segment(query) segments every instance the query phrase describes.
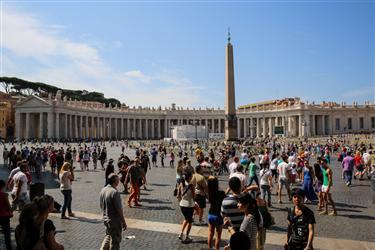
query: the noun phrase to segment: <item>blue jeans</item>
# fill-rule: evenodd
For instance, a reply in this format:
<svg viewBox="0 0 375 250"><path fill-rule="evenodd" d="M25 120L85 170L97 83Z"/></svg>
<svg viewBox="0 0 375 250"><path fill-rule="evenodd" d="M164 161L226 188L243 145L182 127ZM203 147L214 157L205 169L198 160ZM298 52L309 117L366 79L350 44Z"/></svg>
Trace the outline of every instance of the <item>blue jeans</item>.
<svg viewBox="0 0 375 250"><path fill-rule="evenodd" d="M250 176L250 178L248 182L248 185L251 185L254 180L255 182L259 188L259 183L257 175L253 175L255 176Z"/></svg>
<svg viewBox="0 0 375 250"><path fill-rule="evenodd" d="M344 174L345 182L351 184L352 179L352 175L353 171L344 171Z"/></svg>
<svg viewBox="0 0 375 250"><path fill-rule="evenodd" d="M69 214L72 213L71 207L72 199L72 190L61 190L61 191L64 196L64 203L62 207L62 209L61 216L65 216L66 209L68 209L68 212Z"/></svg>
<svg viewBox="0 0 375 250"><path fill-rule="evenodd" d="M271 205L271 195L270 186L268 185L261 185L261 191L262 199L265 200L266 200L266 194L267 196L268 200L267 198L268 205Z"/></svg>

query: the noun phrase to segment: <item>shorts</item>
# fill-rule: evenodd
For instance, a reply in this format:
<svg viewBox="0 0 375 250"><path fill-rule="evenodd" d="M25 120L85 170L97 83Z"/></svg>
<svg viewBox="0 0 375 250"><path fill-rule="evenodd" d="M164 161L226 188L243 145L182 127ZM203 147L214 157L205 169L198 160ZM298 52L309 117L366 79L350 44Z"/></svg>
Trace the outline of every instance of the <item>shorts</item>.
<svg viewBox="0 0 375 250"><path fill-rule="evenodd" d="M288 189L290 188L290 184L288 179L283 177L281 178L279 178L279 184L281 188L284 186L285 186L287 190Z"/></svg>
<svg viewBox="0 0 375 250"><path fill-rule="evenodd" d="M200 209L206 208L206 200L205 196L201 195L196 195L195 199L195 203L196 201Z"/></svg>
<svg viewBox="0 0 375 250"><path fill-rule="evenodd" d="M180 207L181 209L181 211L184 217L184 219L190 223L194 222L193 221L193 219L194 207Z"/></svg>
<svg viewBox="0 0 375 250"><path fill-rule="evenodd" d="M209 214L208 215L208 223L216 226L220 226L223 225L223 218L220 216Z"/></svg>
<svg viewBox="0 0 375 250"><path fill-rule="evenodd" d="M322 185L322 192L327 193L328 186L324 185ZM329 193L329 192L328 191L328 193Z"/></svg>

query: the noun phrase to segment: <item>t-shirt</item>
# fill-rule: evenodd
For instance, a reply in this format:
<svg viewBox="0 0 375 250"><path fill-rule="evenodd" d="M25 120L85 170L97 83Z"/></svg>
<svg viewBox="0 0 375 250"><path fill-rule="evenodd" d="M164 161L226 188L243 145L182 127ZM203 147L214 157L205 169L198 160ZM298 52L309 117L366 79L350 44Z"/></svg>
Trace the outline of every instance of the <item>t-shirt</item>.
<svg viewBox="0 0 375 250"><path fill-rule="evenodd" d="M371 155L370 154L366 152L366 153L363 154L362 159L363 157L364 164L368 164L371 163Z"/></svg>
<svg viewBox="0 0 375 250"><path fill-rule="evenodd" d="M309 231L308 225L311 224L316 224L315 219L313 211L308 208L309 207L304 206L302 209L302 215L298 216L295 213L295 208L293 207L292 209L288 209L288 215L287 219L292 225L292 232L291 236L290 241L298 245L303 245L307 244Z"/></svg>
<svg viewBox="0 0 375 250"><path fill-rule="evenodd" d="M20 193L27 193L27 178L26 174L20 171L21 172L16 173L13 178L14 188L13 186L12 194L15 195L17 193L18 187L17 183L21 181L22 183Z"/></svg>
<svg viewBox="0 0 375 250"><path fill-rule="evenodd" d="M198 195L205 196L205 190L207 186L207 183L204 176L200 174L196 173L195 173L190 183L195 186L195 194Z"/></svg>
<svg viewBox="0 0 375 250"><path fill-rule="evenodd" d="M276 158L274 159L273 159L270 165L270 169L272 170L276 170L278 165L278 159Z"/></svg>
<svg viewBox="0 0 375 250"><path fill-rule="evenodd" d="M252 162L251 164L250 162L249 168L250 168L249 172L249 176L251 177L256 176L257 165L256 164Z"/></svg>
<svg viewBox="0 0 375 250"><path fill-rule="evenodd" d="M256 241L257 231L257 224L254 216L250 214L246 216L245 216L240 226L240 228L239 230L243 232L246 232L250 239L250 250L256 250L257 240Z"/></svg>
<svg viewBox="0 0 375 250"><path fill-rule="evenodd" d="M73 189L71 187L71 180L68 178L71 176L71 172L69 171L64 171L64 172L59 174L60 182L60 190L69 190Z"/></svg>
<svg viewBox="0 0 375 250"><path fill-rule="evenodd" d="M192 190L193 186L185 181L185 185L184 187L181 191L181 196L182 194L181 200L179 204L182 207L194 207L195 205L195 203Z"/></svg>
<svg viewBox="0 0 375 250"><path fill-rule="evenodd" d="M268 180L269 178L272 174L270 170L266 169L262 169L260 172L260 185L269 185L269 181Z"/></svg>
<svg viewBox="0 0 375 250"><path fill-rule="evenodd" d="M282 162L278 164L279 179L283 178L287 178L288 179L289 177L288 172L291 171L291 167L286 163L284 162Z"/></svg>
<svg viewBox="0 0 375 250"><path fill-rule="evenodd" d="M241 181L241 185L243 189L246 183L246 177L243 173L239 172L236 172L234 173L231 175L230 174L230 178L235 177L236 177Z"/></svg>
<svg viewBox="0 0 375 250"><path fill-rule="evenodd" d="M100 193L100 208L101 206L103 220L106 222L114 222L121 223L117 210L121 210L122 212L122 205L120 195L118 191L113 187L110 185L108 185L102 189Z"/></svg>
<svg viewBox="0 0 375 250"><path fill-rule="evenodd" d="M233 162L229 165L228 170L229 168L229 173L230 175L236 172L236 169L238 165L238 163L234 162Z"/></svg>
<svg viewBox="0 0 375 250"><path fill-rule="evenodd" d="M221 213L223 217L229 217L232 223L233 228L235 231L239 231L241 223L242 223L244 217L244 213L240 211L238 207L237 206L238 202L237 199L237 195L231 195L223 199L221 209Z"/></svg>

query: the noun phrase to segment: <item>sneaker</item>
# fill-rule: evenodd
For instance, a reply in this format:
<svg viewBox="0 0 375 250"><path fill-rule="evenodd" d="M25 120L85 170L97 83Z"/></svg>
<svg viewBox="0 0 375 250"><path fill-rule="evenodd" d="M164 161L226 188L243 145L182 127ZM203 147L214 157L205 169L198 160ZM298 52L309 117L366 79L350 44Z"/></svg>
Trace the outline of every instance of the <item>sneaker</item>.
<svg viewBox="0 0 375 250"><path fill-rule="evenodd" d="M75 214L73 213L69 213L69 217L75 217Z"/></svg>
<svg viewBox="0 0 375 250"><path fill-rule="evenodd" d="M322 215L328 215L328 212L327 211L323 211L318 214Z"/></svg>
<svg viewBox="0 0 375 250"><path fill-rule="evenodd" d="M178 238L178 239L182 241L183 239L183 233L181 233Z"/></svg>
<svg viewBox="0 0 375 250"><path fill-rule="evenodd" d="M184 239L183 243L187 244L192 242L192 239L187 236L186 235L185 241Z"/></svg>
<svg viewBox="0 0 375 250"><path fill-rule="evenodd" d="M135 206L139 207L143 206L139 203L135 203Z"/></svg>
<svg viewBox="0 0 375 250"><path fill-rule="evenodd" d="M329 213L330 216L337 216L337 212L335 211L331 211L333 212Z"/></svg>
<svg viewBox="0 0 375 250"><path fill-rule="evenodd" d="M61 219L69 219L69 217L68 217L64 215L65 216L61 216Z"/></svg>

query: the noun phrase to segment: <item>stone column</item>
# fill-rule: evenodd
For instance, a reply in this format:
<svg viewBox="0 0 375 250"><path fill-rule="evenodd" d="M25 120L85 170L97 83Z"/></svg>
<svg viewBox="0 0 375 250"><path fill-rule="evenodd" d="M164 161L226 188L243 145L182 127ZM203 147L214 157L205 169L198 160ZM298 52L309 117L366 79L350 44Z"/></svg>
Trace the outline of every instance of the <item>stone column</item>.
<svg viewBox="0 0 375 250"><path fill-rule="evenodd" d="M120 136L122 140L124 137L124 120L122 116L121 118L121 131Z"/></svg>
<svg viewBox="0 0 375 250"><path fill-rule="evenodd" d="M53 134L54 130L53 132L54 128L53 114L52 112L48 112L47 122L48 126L48 135L47 135L49 139L53 138L54 136L54 132Z"/></svg>
<svg viewBox="0 0 375 250"><path fill-rule="evenodd" d="M16 134L15 132L16 137L20 142L22 134L21 131L21 113L19 112L15 112L15 124Z"/></svg>
<svg viewBox="0 0 375 250"><path fill-rule="evenodd" d="M150 120L146 119L145 120L145 134L144 135L145 139L149 139L149 133L148 128L149 130L148 121Z"/></svg>
<svg viewBox="0 0 375 250"><path fill-rule="evenodd" d="M324 132L326 132L325 127L325 115L322 115L322 135L323 135L327 134Z"/></svg>
<svg viewBox="0 0 375 250"><path fill-rule="evenodd" d="M29 139L30 137L30 113L27 112L26 115L26 120L25 124L26 122L25 135L25 139Z"/></svg>
<svg viewBox="0 0 375 250"><path fill-rule="evenodd" d="M268 123L269 129L268 133L271 138L273 134L272 127L272 117L269 117L269 119Z"/></svg>
<svg viewBox="0 0 375 250"><path fill-rule="evenodd" d="M253 118L250 118L249 120L250 132L249 134L251 139L252 137L253 139L254 135L253 122Z"/></svg>
<svg viewBox="0 0 375 250"><path fill-rule="evenodd" d="M303 121L304 117L301 115L299 115L298 118L298 136L300 137L304 136L304 130Z"/></svg>
<svg viewBox="0 0 375 250"><path fill-rule="evenodd" d="M292 132L292 117L290 116L287 117L288 121L288 125L287 136L290 137L294 136Z"/></svg>
<svg viewBox="0 0 375 250"><path fill-rule="evenodd" d="M57 139L58 141L60 138L60 114L58 113L56 113L56 136L55 136Z"/></svg>
<svg viewBox="0 0 375 250"><path fill-rule="evenodd" d="M222 133L222 131L221 126L222 128L221 118L219 118L218 121L218 133Z"/></svg>
<svg viewBox="0 0 375 250"><path fill-rule="evenodd" d="M168 137L168 120L166 119L164 119L164 134L163 134L165 138Z"/></svg>
<svg viewBox="0 0 375 250"><path fill-rule="evenodd" d="M68 138L67 134L68 132L68 115L66 112L64 115L64 138Z"/></svg>
<svg viewBox="0 0 375 250"><path fill-rule="evenodd" d="M151 119L151 136L153 140L155 137L155 120L153 119Z"/></svg>
<svg viewBox="0 0 375 250"><path fill-rule="evenodd" d="M241 119L237 117L237 122L236 120L237 124L237 134L238 138L241 138L241 134L240 121Z"/></svg>
<svg viewBox="0 0 375 250"><path fill-rule="evenodd" d="M69 138L72 138L73 122L73 115L70 115L69 126L68 128Z"/></svg>
<svg viewBox="0 0 375 250"><path fill-rule="evenodd" d="M118 138L118 118L115 117L113 120L114 120L114 126L115 124L114 129L114 136L117 140Z"/></svg>
<svg viewBox="0 0 375 250"><path fill-rule="evenodd" d="M126 128L126 137L128 140L131 136L130 124L130 120L128 117L126 120L127 127Z"/></svg>
<svg viewBox="0 0 375 250"><path fill-rule="evenodd" d="M260 138L261 135L260 130L261 126L260 125L260 118L256 118L257 121L256 128L257 126L256 130L256 134L257 138Z"/></svg>
<svg viewBox="0 0 375 250"><path fill-rule="evenodd" d="M263 117L263 132L262 130L263 134L263 138L267 137L266 136L266 119L267 118Z"/></svg>
<svg viewBox="0 0 375 250"><path fill-rule="evenodd" d="M42 139L43 137L43 113L42 111L39 115L39 139Z"/></svg>
<svg viewBox="0 0 375 250"><path fill-rule="evenodd" d="M158 139L162 138L161 137L161 119L158 119Z"/></svg>

